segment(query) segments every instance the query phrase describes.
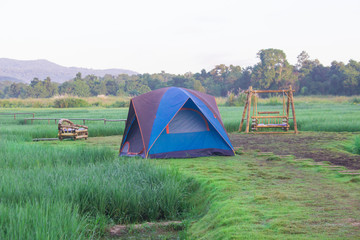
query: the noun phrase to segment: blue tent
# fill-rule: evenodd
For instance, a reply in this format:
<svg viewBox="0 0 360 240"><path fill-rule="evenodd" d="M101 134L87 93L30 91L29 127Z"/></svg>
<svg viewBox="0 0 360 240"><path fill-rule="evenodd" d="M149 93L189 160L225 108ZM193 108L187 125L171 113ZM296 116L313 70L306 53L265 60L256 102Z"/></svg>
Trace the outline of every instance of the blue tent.
<svg viewBox="0 0 360 240"><path fill-rule="evenodd" d="M138 155L144 158L178 158L221 155L234 155L234 151L232 145L223 125L219 111L214 97L209 95L192 90L182 88L170 87L156 90L131 99L127 121L120 149L120 156L131 156Z"/></svg>

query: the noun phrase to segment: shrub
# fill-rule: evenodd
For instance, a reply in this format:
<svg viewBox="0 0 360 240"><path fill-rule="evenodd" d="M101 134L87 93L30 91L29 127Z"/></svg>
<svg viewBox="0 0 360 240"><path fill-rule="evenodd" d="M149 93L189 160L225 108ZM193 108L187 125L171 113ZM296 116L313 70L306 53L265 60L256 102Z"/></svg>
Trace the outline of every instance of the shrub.
<svg viewBox="0 0 360 240"><path fill-rule="evenodd" d="M96 102L95 102L91 104L92 106L101 107L102 105L102 103L98 101Z"/></svg>
<svg viewBox="0 0 360 240"><path fill-rule="evenodd" d="M266 105L273 106L280 105L282 102L282 98L280 101L280 97L273 96L275 97L271 97L263 104Z"/></svg>
<svg viewBox="0 0 360 240"><path fill-rule="evenodd" d="M67 108L84 107L88 107L89 105L89 103L83 99L77 98L59 98L61 99L56 99L54 102L54 107L57 108Z"/></svg>
<svg viewBox="0 0 360 240"><path fill-rule="evenodd" d="M356 97L355 97L351 99L350 98L350 103L353 104L360 104L360 98Z"/></svg>
<svg viewBox="0 0 360 240"><path fill-rule="evenodd" d="M0 100L0 107L5 108L45 108L50 107L52 106L49 101L39 100L35 101L27 100Z"/></svg>
<svg viewBox="0 0 360 240"><path fill-rule="evenodd" d="M108 106L109 107L116 108L129 107L129 102L121 101L116 101L116 102Z"/></svg>
<svg viewBox="0 0 360 240"><path fill-rule="evenodd" d="M233 93L229 92L228 95L225 105L226 106L241 106L245 105L247 97L247 94L246 94L242 92L237 95L236 95Z"/></svg>

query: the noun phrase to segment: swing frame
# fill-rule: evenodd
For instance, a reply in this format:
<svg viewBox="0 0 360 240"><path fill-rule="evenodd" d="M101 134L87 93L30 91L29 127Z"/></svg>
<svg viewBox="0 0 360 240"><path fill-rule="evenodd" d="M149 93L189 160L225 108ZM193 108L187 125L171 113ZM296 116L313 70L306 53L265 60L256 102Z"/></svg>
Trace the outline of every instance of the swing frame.
<svg viewBox="0 0 360 240"><path fill-rule="evenodd" d="M251 127L253 131L251 133L266 134L293 133L298 134L296 119L293 92L295 92L290 85L289 89L275 90L253 90L251 85L248 90L244 92L247 93L247 99L245 104L243 113L241 121L239 128L239 132L241 132L245 118L246 116L246 124L245 133L249 133L250 123L250 117L252 122ZM283 115L266 115L269 114L280 114L280 111L275 111L257 112L257 96L261 93L283 93ZM260 128L282 128L285 132L263 132L257 130ZM290 127L289 123L289 119L293 119L294 127L294 131L288 131ZM292 118L289 117L290 109L290 104L292 111ZM251 117L251 107L253 101L253 113ZM285 94L287 99L286 104L285 103ZM267 116L260 116L265 115Z"/></svg>

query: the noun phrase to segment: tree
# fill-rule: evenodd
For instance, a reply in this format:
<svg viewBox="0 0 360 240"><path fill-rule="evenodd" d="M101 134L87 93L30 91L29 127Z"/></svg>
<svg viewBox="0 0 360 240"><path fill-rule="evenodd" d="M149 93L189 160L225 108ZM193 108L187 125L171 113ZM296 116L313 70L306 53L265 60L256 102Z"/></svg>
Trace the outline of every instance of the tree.
<svg viewBox="0 0 360 240"><path fill-rule="evenodd" d="M57 94L58 94L58 84L56 83L51 82L50 76L49 78L48 76L44 81L44 83L43 83L46 89L47 95L46 97L51 97Z"/></svg>
<svg viewBox="0 0 360 240"><path fill-rule="evenodd" d="M87 97L91 95L90 90L90 88L86 81L86 80L81 78L81 73L77 73L75 78L73 80L65 82L59 87L59 90L60 94L68 94L81 97Z"/></svg>
<svg viewBox="0 0 360 240"><path fill-rule="evenodd" d="M206 83L207 81L207 86L210 93L211 94L218 96L226 96L226 95L228 91L226 85L227 78L230 72L230 68L223 64L219 64L221 65L216 65L214 69L211 70L209 74L210 78L208 77Z"/></svg>
<svg viewBox="0 0 360 240"><path fill-rule="evenodd" d="M241 76L237 79L235 85L236 89L234 89L233 93L236 94L238 94L240 89L244 90L250 88L248 87L252 84L251 83L252 67L248 67L245 69L243 69Z"/></svg>
<svg viewBox="0 0 360 240"><path fill-rule="evenodd" d="M195 80L194 82L193 89L200 92L206 92L206 90L201 83L200 80Z"/></svg>
<svg viewBox="0 0 360 240"><path fill-rule="evenodd" d="M252 80L253 85L263 89L276 89L290 85L296 81L295 76L292 74L294 69L288 62L285 54L282 50L276 49L263 49L258 52L257 56L260 58L260 63L256 64L253 69Z"/></svg>
<svg viewBox="0 0 360 240"><path fill-rule="evenodd" d="M309 61L310 57L307 52L303 51L298 55L298 58L297 56L298 61L296 65L296 69L298 70L300 69Z"/></svg>
<svg viewBox="0 0 360 240"><path fill-rule="evenodd" d="M90 96L90 89L89 87L84 80L80 79L76 79L74 82L74 85L71 94L80 97L86 97Z"/></svg>
<svg viewBox="0 0 360 240"><path fill-rule="evenodd" d="M103 81L96 76L94 75L87 75L84 80L85 80L88 85L90 89L90 95L92 96L105 95L106 93L106 87L104 81Z"/></svg>
<svg viewBox="0 0 360 240"><path fill-rule="evenodd" d="M116 80L110 79L112 80L108 79L110 80L105 80L106 94L107 95L111 95L116 96L117 93L119 89L119 85L114 81Z"/></svg>
<svg viewBox="0 0 360 240"><path fill-rule="evenodd" d="M27 93L27 86L25 84L21 83L12 83L8 89L7 92L8 96L14 98L25 98Z"/></svg>
<svg viewBox="0 0 360 240"><path fill-rule="evenodd" d="M340 62L333 61L330 68L329 75L328 77L330 81L330 85L329 94L338 95L344 94L344 81L345 81L347 77L345 73L345 67L344 63Z"/></svg>
<svg viewBox="0 0 360 240"><path fill-rule="evenodd" d="M297 84L299 87L300 93L304 95L310 94L317 94L317 90L314 88L316 84L312 81L312 74L313 69L320 66L321 65L318 59L312 60L310 60L310 56L304 51L302 51L298 57L298 62L296 66L296 74L298 79Z"/></svg>
<svg viewBox="0 0 360 240"><path fill-rule="evenodd" d="M345 94L351 95L360 94L360 62L357 62L353 60L350 60L348 64L345 67L344 74L347 76L345 80L344 81L344 90Z"/></svg>

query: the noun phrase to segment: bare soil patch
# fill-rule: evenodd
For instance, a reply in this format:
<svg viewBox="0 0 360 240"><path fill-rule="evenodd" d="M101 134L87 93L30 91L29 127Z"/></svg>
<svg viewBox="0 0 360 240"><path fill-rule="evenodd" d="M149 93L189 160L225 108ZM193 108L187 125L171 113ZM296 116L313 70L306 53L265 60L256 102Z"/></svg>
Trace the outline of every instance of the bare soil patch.
<svg viewBox="0 0 360 240"><path fill-rule="evenodd" d="M109 233L111 237L116 238L120 237L122 239L163 239L178 239L178 235L179 231L183 230L184 224L180 221L169 221L165 222L147 222L142 224L126 225L115 225L109 229Z"/></svg>
<svg viewBox="0 0 360 240"><path fill-rule="evenodd" d="M312 133L303 132L297 135L293 134L232 134L229 136L234 147L240 147L244 150L258 150L262 152L272 152L277 155L293 155L297 158L310 158L316 161L327 161L333 164L344 166L350 169L360 169L360 156L340 151L341 141L347 140L352 134L336 133ZM339 145L339 150L331 149L328 145L336 143Z"/></svg>

